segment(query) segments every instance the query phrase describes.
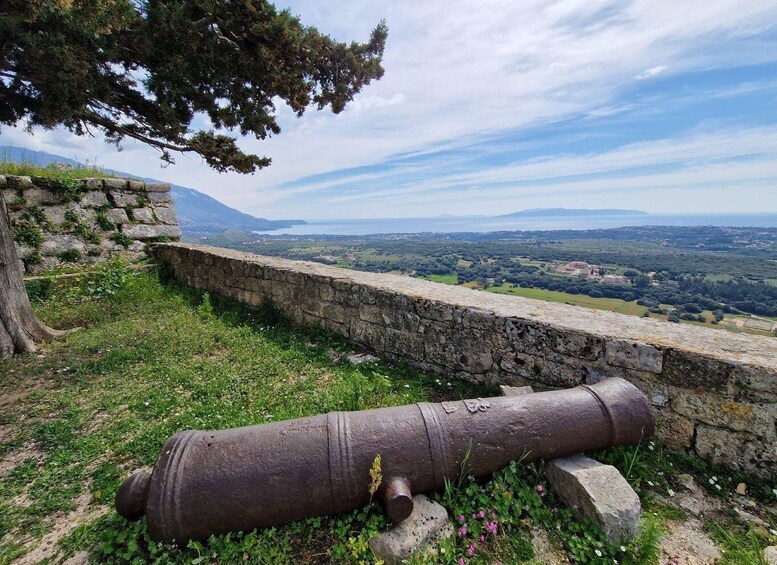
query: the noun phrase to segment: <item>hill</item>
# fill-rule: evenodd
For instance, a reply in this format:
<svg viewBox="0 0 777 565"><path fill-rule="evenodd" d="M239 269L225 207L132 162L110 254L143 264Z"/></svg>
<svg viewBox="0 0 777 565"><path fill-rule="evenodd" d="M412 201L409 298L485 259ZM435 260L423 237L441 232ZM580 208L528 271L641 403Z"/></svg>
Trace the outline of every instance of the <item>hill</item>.
<svg viewBox="0 0 777 565"><path fill-rule="evenodd" d="M233 229L245 231L269 231L306 223L302 220L285 220L275 221L264 218L258 218L229 207L213 198L192 188L172 184L171 192L180 226L184 234L219 233L226 229ZM33 151L18 147L0 146L0 158L17 162L28 161L43 166L53 163L62 163L79 166L78 161L59 155L38 151ZM139 178L146 181L159 182L159 179L150 178L111 169L105 171L124 177Z"/></svg>

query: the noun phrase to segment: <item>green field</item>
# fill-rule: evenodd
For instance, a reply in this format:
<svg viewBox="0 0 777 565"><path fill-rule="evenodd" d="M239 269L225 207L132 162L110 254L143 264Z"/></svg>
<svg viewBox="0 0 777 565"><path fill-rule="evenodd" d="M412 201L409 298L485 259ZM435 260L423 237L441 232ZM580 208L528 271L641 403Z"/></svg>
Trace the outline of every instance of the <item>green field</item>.
<svg viewBox="0 0 777 565"><path fill-rule="evenodd" d="M641 316L648 309L633 302L626 302L620 299L604 298L595 298L584 295L576 295L562 292L531 288L513 287L507 283L499 287L490 287L486 291L554 302L558 302L602 310L606 310L629 315Z"/></svg>
<svg viewBox="0 0 777 565"><path fill-rule="evenodd" d="M457 275L452 274L450 275L430 275L422 278L426 280L452 285L457 285Z"/></svg>

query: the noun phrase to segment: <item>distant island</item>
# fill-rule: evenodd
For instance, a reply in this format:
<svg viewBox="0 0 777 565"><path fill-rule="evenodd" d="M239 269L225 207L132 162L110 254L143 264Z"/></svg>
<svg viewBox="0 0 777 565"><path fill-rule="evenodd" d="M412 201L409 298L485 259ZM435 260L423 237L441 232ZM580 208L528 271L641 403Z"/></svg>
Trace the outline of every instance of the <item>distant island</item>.
<svg viewBox="0 0 777 565"><path fill-rule="evenodd" d="M576 217L585 216L622 216L649 215L646 212L637 210L611 209L578 209L556 208L538 208L536 209L530 209L519 211L509 214L497 216L495 217L559 217L572 216Z"/></svg>

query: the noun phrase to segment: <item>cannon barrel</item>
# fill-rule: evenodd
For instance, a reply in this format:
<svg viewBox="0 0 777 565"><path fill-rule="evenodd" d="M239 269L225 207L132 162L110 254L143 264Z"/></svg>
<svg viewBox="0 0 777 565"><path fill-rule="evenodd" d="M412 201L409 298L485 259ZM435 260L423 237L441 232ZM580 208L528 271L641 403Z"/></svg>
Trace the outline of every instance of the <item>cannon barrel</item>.
<svg viewBox="0 0 777 565"><path fill-rule="evenodd" d="M353 510L369 503L370 470L377 455L381 456L382 483L376 494L395 522L406 518L412 509L412 494L435 490L464 472L478 477L499 470L514 460L549 459L616 445L634 445L653 436L654 420L648 401L638 389L623 379L611 378L590 386L518 396L410 405L354 412L340 412L220 431L186 431L175 434L164 444L152 474L140 471L126 480L116 495L117 512L132 520L146 515L151 538L166 542L206 539L209 535L278 525L311 517Z"/></svg>

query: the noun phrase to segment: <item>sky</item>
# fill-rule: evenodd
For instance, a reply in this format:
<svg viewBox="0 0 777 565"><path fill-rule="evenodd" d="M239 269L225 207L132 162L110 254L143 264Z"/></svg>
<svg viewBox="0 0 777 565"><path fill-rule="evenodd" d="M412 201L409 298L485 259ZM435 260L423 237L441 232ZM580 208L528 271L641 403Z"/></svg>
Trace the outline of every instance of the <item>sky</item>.
<svg viewBox="0 0 777 565"><path fill-rule="evenodd" d="M252 175L216 174L196 156L177 156L176 164L162 169L157 151L127 140L121 153L98 138L77 137L62 129L27 133L21 128L2 128L0 143L48 152L194 188L258 217L316 219L427 217L441 215L497 215L530 208L625 208L657 213L777 212L777 0L601 0L519 1L431 0L416 2L381 0L288 0L275 5L288 8L304 22L342 41L366 41L372 28L384 17L389 27L383 78L365 88L341 115L311 109L300 119L284 106L277 107L281 134L265 141L241 138L242 149L271 157L274 164Z"/></svg>

